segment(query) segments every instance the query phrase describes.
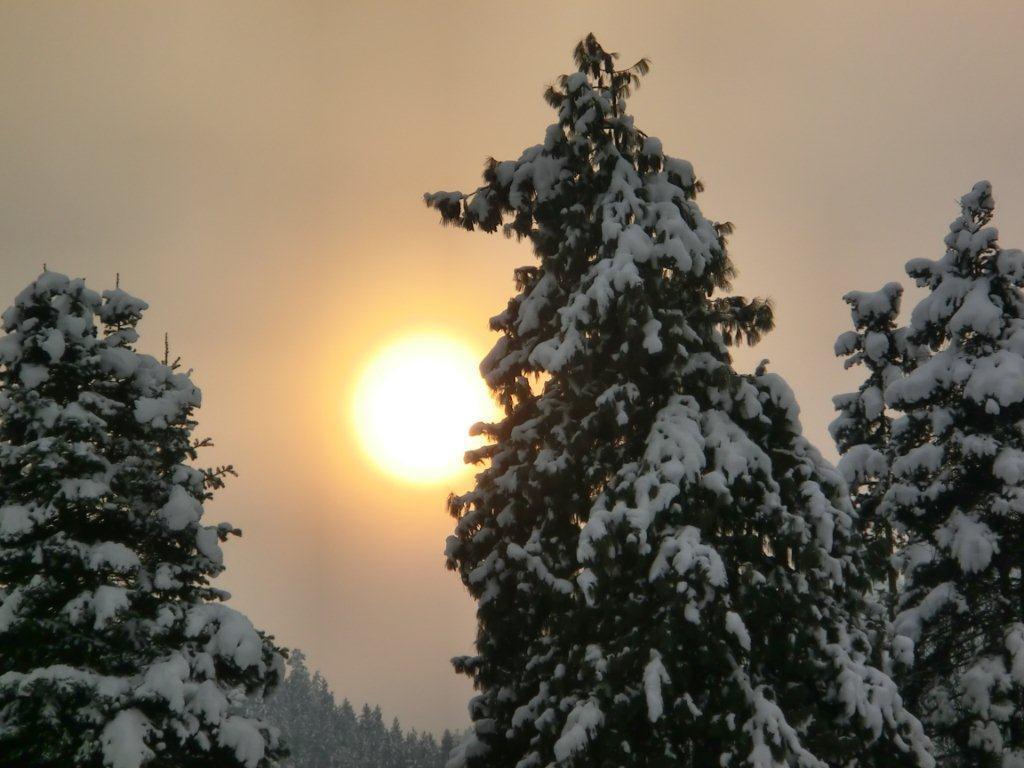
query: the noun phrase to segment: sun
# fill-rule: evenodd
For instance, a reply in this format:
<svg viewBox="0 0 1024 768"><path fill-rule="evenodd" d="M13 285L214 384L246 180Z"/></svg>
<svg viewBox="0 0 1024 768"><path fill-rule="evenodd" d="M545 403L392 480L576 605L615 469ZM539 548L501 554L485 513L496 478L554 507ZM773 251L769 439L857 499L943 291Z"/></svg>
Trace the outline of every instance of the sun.
<svg viewBox="0 0 1024 768"><path fill-rule="evenodd" d="M463 453L481 443L468 435L471 424L495 417L495 407L478 372L478 357L469 344L446 332L424 331L407 334L379 350L362 372L357 383L352 401L352 414L358 438L365 452L376 466L394 478L412 484L437 484L451 479L464 471Z"/></svg>

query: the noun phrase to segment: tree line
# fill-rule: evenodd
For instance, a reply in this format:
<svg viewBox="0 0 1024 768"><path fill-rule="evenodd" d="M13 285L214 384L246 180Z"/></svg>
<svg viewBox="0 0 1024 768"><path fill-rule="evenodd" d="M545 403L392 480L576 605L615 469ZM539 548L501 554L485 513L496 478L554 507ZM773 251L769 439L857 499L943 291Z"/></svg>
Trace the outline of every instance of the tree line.
<svg viewBox="0 0 1024 768"><path fill-rule="evenodd" d="M443 768L455 743L455 736L446 728L439 741L431 732L403 731L397 716L387 726L380 708L364 704L358 714L347 698L338 703L326 680L319 671L310 671L301 650L294 649L289 652L287 677L275 692L265 699L256 699L251 703L252 712L279 727L291 754L279 764L284 768Z"/></svg>

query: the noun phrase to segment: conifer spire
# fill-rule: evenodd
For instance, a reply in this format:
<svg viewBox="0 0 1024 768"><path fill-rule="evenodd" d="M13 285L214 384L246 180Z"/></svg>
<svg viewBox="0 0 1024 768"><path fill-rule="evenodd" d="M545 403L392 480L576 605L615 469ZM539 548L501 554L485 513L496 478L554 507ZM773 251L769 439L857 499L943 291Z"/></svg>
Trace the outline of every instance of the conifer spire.
<svg viewBox="0 0 1024 768"><path fill-rule="evenodd" d="M547 95L558 120L515 161L488 161L482 186L470 193L436 191L425 198L448 225L503 232L531 242L537 261L516 271L516 293L490 326L501 335L480 370L506 413L500 422L476 426L491 442L468 457L482 466L473 489L449 501L457 527L447 543L446 558L478 603L477 653L454 660L479 691L470 704L474 732L455 752L453 767L579 765L796 768L854 765L933 766L920 724L905 709L891 679L870 664L872 630L863 598L870 583L844 484L802 435L795 400L782 378L765 370L743 376L732 367L729 347L743 340L753 343L773 326L769 302L727 294L734 270L725 245L730 227L705 218L694 198L701 187L690 163L665 154L660 141L639 131L625 107L647 63L615 71L614 60L590 35L575 51L578 71L559 79Z"/></svg>
<svg viewBox="0 0 1024 768"><path fill-rule="evenodd" d="M0 338L0 660L0 767L137 768L168 765L266 767L280 752L275 728L241 713L245 693L261 693L275 685L284 664L272 640L223 602L229 595L210 583L225 568L220 544L237 531L229 524L206 525L203 507L216 485L195 464L197 444L191 438L201 393L188 376L136 351L137 325L147 304L119 289L98 294L58 273L47 271L24 290L2 317L6 335Z"/></svg>
<svg viewBox="0 0 1024 768"><path fill-rule="evenodd" d="M904 691L933 732L942 765L957 768L1024 766L1024 591L1021 579L1024 526L1024 252L999 247L997 230L989 225L995 207L990 184L982 180L961 199L961 210L945 238L946 252L939 260L913 259L906 270L928 293L913 310L907 338L923 350L910 373L887 386L886 402L904 415L893 426L892 482L885 498L908 541L902 553L903 586L893 631Z"/></svg>
<svg viewBox="0 0 1024 768"><path fill-rule="evenodd" d="M858 391L834 396L833 401L838 414L829 428L841 457L838 468L849 486L858 524L866 549L866 562L876 582L878 596L892 619L897 592L897 572L893 559L898 544L889 506L881 503L888 487L891 459L891 418L885 407L884 394L886 387L897 379L913 359L906 337L906 329L896 326L903 289L898 283L889 283L874 292L850 291L842 298L850 306L854 329L841 334L835 344L835 355L847 357L843 367L865 366L868 374Z"/></svg>

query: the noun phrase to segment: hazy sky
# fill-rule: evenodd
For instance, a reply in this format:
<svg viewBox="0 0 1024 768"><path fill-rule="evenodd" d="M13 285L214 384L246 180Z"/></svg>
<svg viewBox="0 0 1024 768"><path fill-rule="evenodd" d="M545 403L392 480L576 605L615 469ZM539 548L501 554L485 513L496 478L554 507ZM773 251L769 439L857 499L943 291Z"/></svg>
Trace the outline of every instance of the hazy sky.
<svg viewBox="0 0 1024 768"><path fill-rule="evenodd" d="M938 257L959 196L981 177L993 181L1003 245L1024 247L1024 109L1021 72L1024 7L1017 3L805 2L354 3L174 1L69 3L0 1L0 304L4 305L47 264L102 289L122 275L122 287L150 301L141 347L157 353L165 331L204 391L200 431L218 441L207 462L233 461L241 474L208 508L210 518L234 521L246 534L230 544L223 585L235 593L234 603L286 645L301 646L341 696L378 703L411 727L464 726L468 685L450 671L447 659L472 647L473 609L456 577L443 569L446 487L407 487L378 474L356 447L343 413L357 372L383 343L411 329L446 327L483 352L490 344L486 320L508 301L513 267L532 259L526 245L441 227L419 199L425 190L475 187L484 157L512 158L541 139L552 114L541 98L543 86L571 67L571 46L590 30L628 62L650 55L654 66L632 103L640 128L661 138L668 153L691 160L708 188L699 201L707 217L736 223L729 249L741 272L737 292L772 296L777 306L777 330L762 344L737 356L742 369L766 356L797 390L808 432L829 456L830 396L856 384L832 356L832 342L850 321L840 294L901 278L909 257Z"/></svg>

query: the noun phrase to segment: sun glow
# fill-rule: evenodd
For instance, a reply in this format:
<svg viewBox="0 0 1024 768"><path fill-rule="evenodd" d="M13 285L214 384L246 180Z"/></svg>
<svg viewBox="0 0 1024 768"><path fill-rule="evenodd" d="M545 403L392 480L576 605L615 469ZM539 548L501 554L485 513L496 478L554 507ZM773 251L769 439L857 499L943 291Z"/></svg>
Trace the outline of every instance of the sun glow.
<svg viewBox="0 0 1024 768"><path fill-rule="evenodd" d="M478 359L469 346L451 335L439 332L421 332L405 336L380 350L361 373L353 400L353 417L359 439L365 452L381 470L405 482L420 484L441 483L459 474L464 468L463 453L481 443L467 434L474 422L494 419L495 407L478 372Z"/></svg>

